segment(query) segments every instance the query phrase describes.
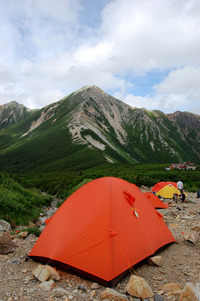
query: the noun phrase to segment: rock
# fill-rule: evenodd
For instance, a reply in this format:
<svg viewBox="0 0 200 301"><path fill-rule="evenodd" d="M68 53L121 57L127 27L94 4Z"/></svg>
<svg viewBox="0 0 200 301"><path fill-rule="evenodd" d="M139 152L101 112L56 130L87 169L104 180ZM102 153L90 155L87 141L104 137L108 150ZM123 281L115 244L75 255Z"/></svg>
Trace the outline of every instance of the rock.
<svg viewBox="0 0 200 301"><path fill-rule="evenodd" d="M78 295L79 291L78 289L75 289L71 292L75 295Z"/></svg>
<svg viewBox="0 0 200 301"><path fill-rule="evenodd" d="M108 288L107 287L105 291L101 293L101 300L105 300L120 301L126 301L128 300L127 296L119 293L113 289Z"/></svg>
<svg viewBox="0 0 200 301"><path fill-rule="evenodd" d="M20 260L21 259L18 258L10 260L10 263L15 264L19 264Z"/></svg>
<svg viewBox="0 0 200 301"><path fill-rule="evenodd" d="M199 237L199 233L194 231L189 231L191 232L184 233L183 238L184 236L184 239L192 243L193 244L194 244L198 241Z"/></svg>
<svg viewBox="0 0 200 301"><path fill-rule="evenodd" d="M55 297L59 298L68 294L69 294L69 292L63 288L60 287L58 288L53 289L53 293L54 297Z"/></svg>
<svg viewBox="0 0 200 301"><path fill-rule="evenodd" d="M181 290L182 288L182 286L177 283L174 282L165 284L162 286L162 290L166 291L173 290Z"/></svg>
<svg viewBox="0 0 200 301"><path fill-rule="evenodd" d="M184 287L180 296L180 297L179 301L197 301L199 300L194 289L194 285L190 283L186 283L185 287Z"/></svg>
<svg viewBox="0 0 200 301"><path fill-rule="evenodd" d="M27 276L25 277L23 282L24 284L28 284L30 282L34 280L34 276L32 274L31 276Z"/></svg>
<svg viewBox="0 0 200 301"><path fill-rule="evenodd" d="M0 232L10 231L11 229L11 225L7 222L4 220L0 220Z"/></svg>
<svg viewBox="0 0 200 301"><path fill-rule="evenodd" d="M97 283L92 283L91 288L92 290L96 290L100 288L100 285Z"/></svg>
<svg viewBox="0 0 200 301"><path fill-rule="evenodd" d="M86 286L82 284L78 284L78 289L83 291L87 291L87 290Z"/></svg>
<svg viewBox="0 0 200 301"><path fill-rule="evenodd" d="M19 233L18 236L18 237L22 238L26 238L28 235L28 231L23 231Z"/></svg>
<svg viewBox="0 0 200 301"><path fill-rule="evenodd" d="M162 266L163 264L163 258L160 256L155 256L153 257L149 257L148 260L148 264L151 265Z"/></svg>
<svg viewBox="0 0 200 301"><path fill-rule="evenodd" d="M55 285L55 282L52 280L48 280L50 281L45 281L41 283L40 284L39 286L46 291L50 291Z"/></svg>
<svg viewBox="0 0 200 301"><path fill-rule="evenodd" d="M174 283L169 283L165 284L162 286L162 290L164 290L166 292L170 292L175 293L180 291L181 289L182 291L182 286L177 283L173 282Z"/></svg>
<svg viewBox="0 0 200 301"><path fill-rule="evenodd" d="M49 208L49 210L47 212L47 217L50 217L56 212L57 208L53 209L54 208Z"/></svg>
<svg viewBox="0 0 200 301"><path fill-rule="evenodd" d="M132 275L126 287L126 291L132 296L138 297L141 298L146 298L151 297L154 295L151 289L147 283L142 277L137 277L139 276Z"/></svg>
<svg viewBox="0 0 200 301"><path fill-rule="evenodd" d="M58 273L55 268L52 267L48 265L45 265L45 269L46 267L50 273L50 278L54 280L59 281L60 279L60 277Z"/></svg>
<svg viewBox="0 0 200 301"><path fill-rule="evenodd" d="M182 219L188 220L192 220L193 218L194 217L186 216L182 216Z"/></svg>
<svg viewBox="0 0 200 301"><path fill-rule="evenodd" d="M200 232L200 224L194 226L190 229L197 232Z"/></svg>
<svg viewBox="0 0 200 301"><path fill-rule="evenodd" d="M94 298L95 298L97 294L96 290L93 290L89 292L89 297L93 299Z"/></svg>
<svg viewBox="0 0 200 301"><path fill-rule="evenodd" d="M200 282L197 282L194 288L194 290L197 296L198 300L200 300Z"/></svg>
<svg viewBox="0 0 200 301"><path fill-rule="evenodd" d="M153 300L158 301L164 301L163 297L160 295L156 294L155 297L155 299Z"/></svg>
<svg viewBox="0 0 200 301"><path fill-rule="evenodd" d="M11 241L10 242L4 245L0 245L0 254L7 254L13 252L14 252L14 251L16 247L15 243Z"/></svg>
<svg viewBox="0 0 200 301"><path fill-rule="evenodd" d="M5 255L2 254L0 257L0 261L8 261L9 260L9 256Z"/></svg>
<svg viewBox="0 0 200 301"><path fill-rule="evenodd" d="M4 245L9 243L12 239L11 234L10 236L10 232L5 232L1 234L0 235L0 245Z"/></svg>
<svg viewBox="0 0 200 301"><path fill-rule="evenodd" d="M45 225L39 227L40 232L41 232L45 229Z"/></svg>
<svg viewBox="0 0 200 301"><path fill-rule="evenodd" d="M179 228L181 226L177 224L171 224L168 226L175 228Z"/></svg>
<svg viewBox="0 0 200 301"><path fill-rule="evenodd" d="M50 273L49 269L42 265L38 265L36 269L34 269L32 273L33 273L33 274L38 280L42 282L47 281L51 274L51 271Z"/></svg>

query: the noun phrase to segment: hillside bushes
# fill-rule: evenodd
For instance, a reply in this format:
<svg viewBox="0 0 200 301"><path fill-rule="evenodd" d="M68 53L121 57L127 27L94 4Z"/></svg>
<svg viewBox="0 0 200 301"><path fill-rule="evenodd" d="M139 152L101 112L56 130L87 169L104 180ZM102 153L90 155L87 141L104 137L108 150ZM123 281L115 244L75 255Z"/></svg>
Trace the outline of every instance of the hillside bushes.
<svg viewBox="0 0 200 301"><path fill-rule="evenodd" d="M31 174L19 174L11 177L5 174L0 174L0 218L4 218L8 221L12 221L18 224L23 223L24 224L37 218L38 212L42 210L42 206L47 206L50 202L50 198L40 193L39 191L43 191L60 199L59 206L64 201L75 191L80 187L90 181L102 177L107 177L109 176L121 178L140 187L142 186L153 187L157 182L164 181L168 181L177 182L180 177L184 184L184 190L194 192L200 191L200 169L193 171L164 170L165 165L161 164L110 164L108 163L91 168L78 170L70 169L66 172Z"/></svg>
<svg viewBox="0 0 200 301"><path fill-rule="evenodd" d="M50 204L52 198L39 192L38 190L34 189L27 189L23 187L17 182L9 175L4 173L0 173L0 219L4 219L11 223L13 227L18 224L27 224L31 220L38 218L42 206L46 206Z"/></svg>
<svg viewBox="0 0 200 301"><path fill-rule="evenodd" d="M183 182L185 190L193 192L200 190L200 169L193 171L184 171L172 170L170 171L164 170L165 165L163 164L110 164L108 163L91 168L75 171L72 169L65 172L52 173L16 175L16 178L21 181L23 186L34 188L35 187L41 191L44 191L61 199L64 200L78 187L90 178L92 180L97 178L111 176L121 178L140 187L142 186L153 187L157 182L164 181L168 181L177 182L180 177Z"/></svg>

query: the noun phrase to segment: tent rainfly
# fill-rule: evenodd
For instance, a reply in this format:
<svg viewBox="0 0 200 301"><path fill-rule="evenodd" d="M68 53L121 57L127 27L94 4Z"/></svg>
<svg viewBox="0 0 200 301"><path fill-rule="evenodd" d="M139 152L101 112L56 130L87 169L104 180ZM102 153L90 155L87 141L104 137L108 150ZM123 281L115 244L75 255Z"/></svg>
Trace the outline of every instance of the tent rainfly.
<svg viewBox="0 0 200 301"><path fill-rule="evenodd" d="M169 206L170 205L166 204L160 200L160 198L153 193L149 192L145 192L144 195L151 203L152 204L154 208L160 208L165 209L169 207Z"/></svg>
<svg viewBox="0 0 200 301"><path fill-rule="evenodd" d="M126 181L118 178L110 177L104 177L92 181L86 184L73 193L58 209L49 221L42 233L33 247L29 255L32 259L70 270L78 272L98 282L108 286L114 286L130 269L133 266L149 256L153 255L157 250L166 245L175 241L173 236L162 218L162 215L156 211L137 186L133 185Z"/></svg>
<svg viewBox="0 0 200 301"><path fill-rule="evenodd" d="M154 185L151 190L154 192L157 192L167 185L171 186L171 185L175 187L176 189L177 187L177 183L168 181L162 181L164 182L159 182Z"/></svg>

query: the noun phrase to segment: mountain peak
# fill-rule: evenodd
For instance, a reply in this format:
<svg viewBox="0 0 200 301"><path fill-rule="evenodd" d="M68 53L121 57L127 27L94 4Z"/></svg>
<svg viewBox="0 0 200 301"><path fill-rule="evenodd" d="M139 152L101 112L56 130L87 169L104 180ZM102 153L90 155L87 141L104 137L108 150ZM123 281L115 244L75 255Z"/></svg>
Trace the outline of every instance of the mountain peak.
<svg viewBox="0 0 200 301"><path fill-rule="evenodd" d="M11 101L11 102L1 105L0 106L0 129L6 128L11 125L23 119L29 114L31 110L27 108L23 105L18 103L15 101Z"/></svg>
<svg viewBox="0 0 200 301"><path fill-rule="evenodd" d="M13 101L10 102L5 104L0 105L0 109L7 109L9 107L19 107L23 106L24 107L23 105L18 103L19 102Z"/></svg>
<svg viewBox="0 0 200 301"><path fill-rule="evenodd" d="M90 96L98 95L101 94L101 95L103 94L105 95L106 93L101 89L95 85L89 85L85 86L77 90L72 94L75 95L79 94L83 95L86 94Z"/></svg>

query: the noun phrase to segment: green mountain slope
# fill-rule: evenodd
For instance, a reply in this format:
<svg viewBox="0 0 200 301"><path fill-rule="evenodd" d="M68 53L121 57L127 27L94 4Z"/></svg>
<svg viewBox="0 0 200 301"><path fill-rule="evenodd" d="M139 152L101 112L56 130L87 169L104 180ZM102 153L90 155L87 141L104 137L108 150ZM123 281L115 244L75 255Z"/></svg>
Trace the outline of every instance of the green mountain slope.
<svg viewBox="0 0 200 301"><path fill-rule="evenodd" d="M107 94L96 86L89 86L81 89L61 100L36 111L31 112L18 121L6 128L0 130L0 169L12 172L45 172L66 170L70 168L78 169L92 167L106 162L133 163L168 163L186 161L200 162L200 143L194 138L199 135L200 123L200 116L186 113L171 115L166 115L161 112L142 109L133 108ZM188 120L187 125L184 129L181 121L187 115Z"/></svg>

